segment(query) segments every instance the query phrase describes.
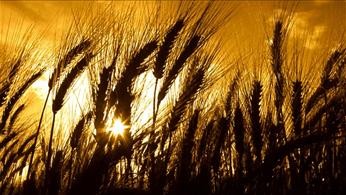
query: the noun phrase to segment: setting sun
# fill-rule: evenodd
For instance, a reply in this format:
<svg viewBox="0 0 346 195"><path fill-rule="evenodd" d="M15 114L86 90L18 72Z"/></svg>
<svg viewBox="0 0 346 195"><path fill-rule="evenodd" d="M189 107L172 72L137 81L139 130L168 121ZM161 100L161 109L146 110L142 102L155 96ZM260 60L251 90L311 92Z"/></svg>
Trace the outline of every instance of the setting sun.
<svg viewBox="0 0 346 195"><path fill-rule="evenodd" d="M110 129L109 127L109 131L113 133L113 134L117 136L119 135L123 135L125 129L127 128L120 119L116 119L111 127Z"/></svg>

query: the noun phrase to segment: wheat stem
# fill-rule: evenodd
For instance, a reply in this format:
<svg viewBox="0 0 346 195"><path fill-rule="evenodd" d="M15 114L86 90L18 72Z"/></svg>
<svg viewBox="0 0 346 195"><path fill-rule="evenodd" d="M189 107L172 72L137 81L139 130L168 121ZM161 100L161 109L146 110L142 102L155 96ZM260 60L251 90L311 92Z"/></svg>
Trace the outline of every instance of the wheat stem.
<svg viewBox="0 0 346 195"><path fill-rule="evenodd" d="M45 108L46 108L50 93L50 89L47 94L43 108L41 114L37 130L36 129L34 144L33 143L34 150L32 152L29 163L28 167L28 171L27 178L25 179L29 180L30 175L33 161L35 152L36 144L37 144L37 140L39 136L40 130L42 123L45 110Z"/></svg>
<svg viewBox="0 0 346 195"><path fill-rule="evenodd" d="M53 137L55 121L56 113L53 112L53 116L51 128L49 141L48 148L48 153L46 161L46 166L45 164L46 169L45 178L45 188L49 187L48 186L49 179L50 167L52 152L52 147ZM46 191L47 190L49 189L45 189L45 193Z"/></svg>

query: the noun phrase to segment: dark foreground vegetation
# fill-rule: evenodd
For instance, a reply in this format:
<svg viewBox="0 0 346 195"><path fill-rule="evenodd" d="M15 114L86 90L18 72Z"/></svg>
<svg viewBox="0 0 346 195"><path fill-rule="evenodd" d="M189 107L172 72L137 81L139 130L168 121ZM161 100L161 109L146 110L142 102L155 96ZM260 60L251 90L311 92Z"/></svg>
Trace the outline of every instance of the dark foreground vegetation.
<svg viewBox="0 0 346 195"><path fill-rule="evenodd" d="M291 79L283 67L289 63L285 53L289 22L283 17L277 17L271 33L272 41L268 48L268 62L271 68L267 75L247 81L251 87L243 85L243 71L226 80L229 71L237 72L236 68L223 68L212 66L218 58L218 46L210 41L216 31L222 27L215 18L215 14L210 5L198 12L182 12L173 19L161 22L152 21L142 33L127 31L128 23L115 21L108 29L99 24L84 32L70 32L55 57L56 61L47 67L21 73L28 63L33 63L27 57L33 49L22 48L10 59L1 59L0 103L1 107L0 172L0 194L215 194L344 194L346 190L346 60L346 51L344 45L331 49L329 57L323 59L323 68L317 84L312 84L301 78ZM25 113L26 102L21 100L29 88L47 69L52 70L47 84L49 89L42 106L42 115L32 117L40 121L25 120L19 116ZM81 114L69 115L63 112L72 90L82 75L87 75L84 83L89 90ZM115 135L108 131L111 118L119 118L127 127L122 135ZM71 129L67 129L56 122L59 115L65 121L71 121ZM70 132L63 143L56 132ZM217 83L223 79L228 86L226 92ZM139 123L137 117L148 114L147 121ZM148 105L150 112L144 112L142 105ZM145 80L151 77L153 82L147 84ZM150 103L146 102L143 97L150 97ZM226 15L222 20L230 18ZM225 96L218 96L224 92Z"/></svg>

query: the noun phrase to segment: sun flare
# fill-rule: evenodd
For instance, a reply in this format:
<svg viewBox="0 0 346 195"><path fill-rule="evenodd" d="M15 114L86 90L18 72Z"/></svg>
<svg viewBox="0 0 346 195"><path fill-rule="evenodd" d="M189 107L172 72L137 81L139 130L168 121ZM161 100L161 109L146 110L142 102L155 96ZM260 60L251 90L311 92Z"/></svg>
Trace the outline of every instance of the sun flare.
<svg viewBox="0 0 346 195"><path fill-rule="evenodd" d="M120 119L116 119L113 123L113 124L109 129L109 131L113 133L113 134L117 136L119 135L123 135L125 129L127 128Z"/></svg>

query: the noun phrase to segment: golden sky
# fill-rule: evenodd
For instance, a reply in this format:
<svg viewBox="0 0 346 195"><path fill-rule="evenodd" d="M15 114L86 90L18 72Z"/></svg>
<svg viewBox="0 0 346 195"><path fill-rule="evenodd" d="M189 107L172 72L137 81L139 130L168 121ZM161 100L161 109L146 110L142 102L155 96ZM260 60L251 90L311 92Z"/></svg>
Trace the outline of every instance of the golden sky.
<svg viewBox="0 0 346 195"><path fill-rule="evenodd" d="M274 16L278 14L281 10L289 9L294 9L294 19L292 23L292 31L291 36L298 40L308 52L310 51L315 56L323 54L325 48L335 47L336 43L340 43L341 38L345 39L346 25L346 1L336 0L311 0L307 1L291 1L287 2L269 1L215 1L226 9L229 7L235 12L229 21L225 21L226 26L222 28L217 37L222 39L222 46L228 57L230 53L233 55L249 55L254 56L266 53L271 32ZM97 2L93 1L0 1L0 46L5 45L10 45L11 41L18 41L18 37L15 32L20 31L28 27L34 29L32 34L41 38L40 42L44 47L55 46L60 39L57 38L59 33L67 30L69 21L73 19L73 13L79 13L84 11L88 11L93 8L108 5L110 1ZM124 2L116 1L115 6L131 4L135 4L135 8L142 9L146 9L145 4L154 3L149 1L133 2L126 1Z"/></svg>
<svg viewBox="0 0 346 195"><path fill-rule="evenodd" d="M25 23L33 24L42 28L48 29L48 34L44 35L49 40L50 34L60 29L63 30L64 26L59 23L72 15L72 10L76 11L85 9L86 5L106 4L110 1L100 2L72 1L0 1L0 21L2 25L2 31L8 27L8 21L11 20L25 21ZM295 29L298 34L308 30L310 38L314 41L318 39L324 39L332 33L339 33L346 29L346 1L338 0L331 1L312 0L308 1L301 1L298 3L292 1L287 5L293 4L297 4L295 11L296 15L295 20ZM263 21L266 21L282 8L284 3L273 1L228 1L223 4L231 6L237 5L236 11L230 22L230 27L226 29L224 36L226 37L233 33L239 34L242 44L244 37L250 39L249 43L253 43L252 39L256 39L255 32L263 33ZM142 6L139 2L137 8L141 9ZM312 43L311 47L314 47Z"/></svg>

